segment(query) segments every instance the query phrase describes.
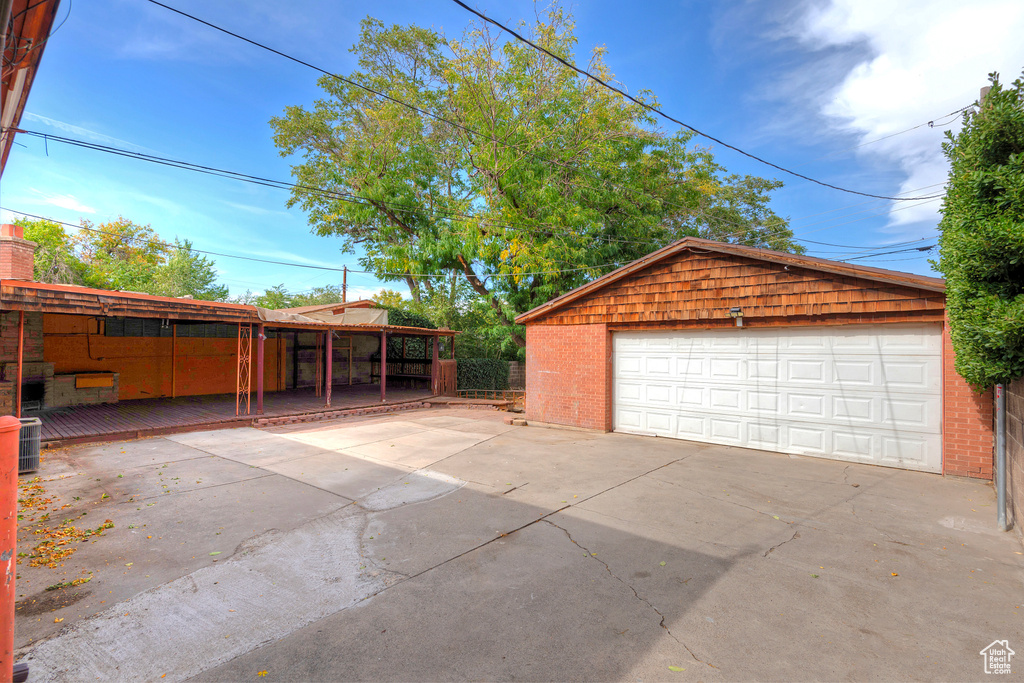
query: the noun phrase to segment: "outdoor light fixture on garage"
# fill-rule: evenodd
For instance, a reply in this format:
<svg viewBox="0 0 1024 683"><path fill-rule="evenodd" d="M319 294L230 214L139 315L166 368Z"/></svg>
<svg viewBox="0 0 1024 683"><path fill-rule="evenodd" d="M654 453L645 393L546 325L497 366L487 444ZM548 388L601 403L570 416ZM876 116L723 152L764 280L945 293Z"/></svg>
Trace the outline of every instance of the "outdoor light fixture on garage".
<svg viewBox="0 0 1024 683"><path fill-rule="evenodd" d="M743 327L743 313L741 307L737 307L730 308L729 313L731 317L735 319L737 327Z"/></svg>

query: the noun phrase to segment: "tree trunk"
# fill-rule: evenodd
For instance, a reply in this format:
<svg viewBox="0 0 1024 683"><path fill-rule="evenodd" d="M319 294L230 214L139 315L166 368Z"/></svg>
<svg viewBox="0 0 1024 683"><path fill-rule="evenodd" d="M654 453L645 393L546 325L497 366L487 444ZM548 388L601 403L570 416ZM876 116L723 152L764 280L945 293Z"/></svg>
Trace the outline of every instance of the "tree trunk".
<svg viewBox="0 0 1024 683"><path fill-rule="evenodd" d="M469 282L474 290L482 296L487 297L492 308L496 311L499 322L506 327L514 328L515 323L507 317L498 300L494 297L475 273L467 261L460 255L458 259ZM520 348L524 348L526 344L525 338L512 329L511 334L512 339Z"/></svg>

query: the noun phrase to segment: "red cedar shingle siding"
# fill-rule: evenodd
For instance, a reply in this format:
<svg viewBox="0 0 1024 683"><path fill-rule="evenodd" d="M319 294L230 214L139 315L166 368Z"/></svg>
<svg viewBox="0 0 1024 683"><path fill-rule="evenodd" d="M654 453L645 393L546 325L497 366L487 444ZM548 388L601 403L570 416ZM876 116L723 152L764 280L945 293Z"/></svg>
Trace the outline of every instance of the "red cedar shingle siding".
<svg viewBox="0 0 1024 683"><path fill-rule="evenodd" d="M745 325L841 324L909 321L943 321L944 295L940 293L816 271L733 255L684 251L622 280L612 283L533 321L529 325L608 324L617 329L648 328L655 326L684 327L711 327L734 324L729 314L729 307L738 306L743 309Z"/></svg>

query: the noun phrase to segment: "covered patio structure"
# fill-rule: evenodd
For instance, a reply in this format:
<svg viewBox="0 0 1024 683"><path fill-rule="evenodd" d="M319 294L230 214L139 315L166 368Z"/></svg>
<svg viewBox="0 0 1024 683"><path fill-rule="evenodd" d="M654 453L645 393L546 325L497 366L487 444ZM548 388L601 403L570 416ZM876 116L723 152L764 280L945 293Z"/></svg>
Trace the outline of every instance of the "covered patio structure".
<svg viewBox="0 0 1024 683"><path fill-rule="evenodd" d="M340 409L399 404L454 391L454 331L389 325L379 316L376 322L351 322L342 314L320 319L241 305L5 279L0 281L0 411L18 416L38 416L43 422L43 440L88 440L99 436L173 431L203 425L252 423L257 418L307 414Z"/></svg>

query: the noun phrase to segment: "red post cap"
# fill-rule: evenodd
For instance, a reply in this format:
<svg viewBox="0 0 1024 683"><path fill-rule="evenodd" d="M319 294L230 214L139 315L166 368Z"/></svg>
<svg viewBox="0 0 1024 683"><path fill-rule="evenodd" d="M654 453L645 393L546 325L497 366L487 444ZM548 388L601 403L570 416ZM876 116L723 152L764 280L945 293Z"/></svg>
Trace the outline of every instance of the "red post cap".
<svg viewBox="0 0 1024 683"><path fill-rule="evenodd" d="M18 418L11 416L0 416L0 434L7 433L16 430L20 430L21 426L21 422Z"/></svg>

